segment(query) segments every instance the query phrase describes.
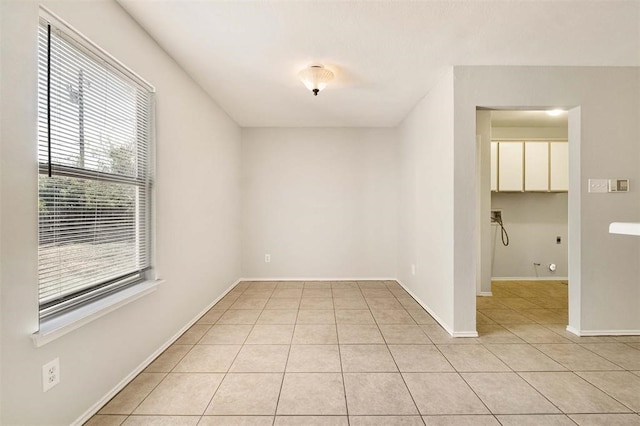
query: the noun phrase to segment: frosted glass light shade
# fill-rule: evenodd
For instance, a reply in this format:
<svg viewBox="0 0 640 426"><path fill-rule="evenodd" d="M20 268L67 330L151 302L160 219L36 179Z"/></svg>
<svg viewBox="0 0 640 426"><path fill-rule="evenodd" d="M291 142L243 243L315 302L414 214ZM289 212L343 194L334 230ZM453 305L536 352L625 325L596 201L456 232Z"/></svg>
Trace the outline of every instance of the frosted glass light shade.
<svg viewBox="0 0 640 426"><path fill-rule="evenodd" d="M327 83L333 79L334 75L330 70L318 65L313 65L299 72L298 76L306 87L316 95L327 86Z"/></svg>

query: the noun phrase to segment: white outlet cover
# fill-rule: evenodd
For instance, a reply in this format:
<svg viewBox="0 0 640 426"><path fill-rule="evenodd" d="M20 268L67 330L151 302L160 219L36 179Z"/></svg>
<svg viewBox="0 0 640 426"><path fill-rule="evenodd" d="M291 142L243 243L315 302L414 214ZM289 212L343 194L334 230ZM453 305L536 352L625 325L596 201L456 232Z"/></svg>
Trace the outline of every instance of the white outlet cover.
<svg viewBox="0 0 640 426"><path fill-rule="evenodd" d="M589 179L588 182L588 192L593 193L607 193L609 189L609 184L608 179Z"/></svg>
<svg viewBox="0 0 640 426"><path fill-rule="evenodd" d="M46 392L56 385L60 382L60 369L59 358L55 358L55 359L47 363L42 366L42 376L43 392Z"/></svg>

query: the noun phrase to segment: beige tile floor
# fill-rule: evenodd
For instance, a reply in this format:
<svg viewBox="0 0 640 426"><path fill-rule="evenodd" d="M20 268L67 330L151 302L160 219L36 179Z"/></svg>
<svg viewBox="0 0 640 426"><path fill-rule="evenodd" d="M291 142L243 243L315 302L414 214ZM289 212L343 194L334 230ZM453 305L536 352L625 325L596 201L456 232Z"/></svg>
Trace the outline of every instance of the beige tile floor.
<svg viewBox="0 0 640 426"><path fill-rule="evenodd" d="M560 282L493 282L493 297L477 298L479 338L453 339L395 282L388 281L334 282L241 282L86 424L93 425L543 425L640 425L640 336L579 338L565 331L567 320L567 284Z"/></svg>

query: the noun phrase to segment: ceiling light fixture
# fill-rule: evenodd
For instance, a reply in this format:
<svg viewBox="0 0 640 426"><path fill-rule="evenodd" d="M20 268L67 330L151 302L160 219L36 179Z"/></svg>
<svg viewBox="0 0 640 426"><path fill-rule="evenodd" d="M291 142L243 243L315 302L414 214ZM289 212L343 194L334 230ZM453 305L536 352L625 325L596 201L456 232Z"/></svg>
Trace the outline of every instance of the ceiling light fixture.
<svg viewBox="0 0 640 426"><path fill-rule="evenodd" d="M305 86L317 96L318 92L324 89L329 81L333 79L334 75L331 71L325 68L321 65L313 65L304 69L297 74Z"/></svg>
<svg viewBox="0 0 640 426"><path fill-rule="evenodd" d="M558 109L553 109L555 110L550 110L546 111L546 114L553 117L559 116L565 112L564 110Z"/></svg>

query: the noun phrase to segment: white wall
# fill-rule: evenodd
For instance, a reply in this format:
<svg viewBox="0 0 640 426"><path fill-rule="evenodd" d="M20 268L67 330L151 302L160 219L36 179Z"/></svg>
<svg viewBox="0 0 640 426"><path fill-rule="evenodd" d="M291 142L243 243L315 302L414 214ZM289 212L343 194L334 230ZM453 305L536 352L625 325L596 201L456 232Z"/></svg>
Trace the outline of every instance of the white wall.
<svg viewBox="0 0 640 426"><path fill-rule="evenodd" d="M422 302L447 330L454 331L453 310L454 272L453 258L454 236L453 230L454 218L454 196L453 107L453 74L450 70L428 94L418 104L400 126L400 178L398 277L407 288ZM411 264L416 266L416 274L412 275ZM475 332L475 322L470 330Z"/></svg>
<svg viewBox="0 0 640 426"><path fill-rule="evenodd" d="M568 130L567 126L557 127L501 127L493 126L491 130L493 138L520 138L524 139L529 138L536 138L565 139L568 137Z"/></svg>
<svg viewBox="0 0 640 426"><path fill-rule="evenodd" d="M568 255L567 248L568 214L567 193L492 193L491 197L492 209L502 209L502 219L510 241L507 247L502 244L500 227L496 224L491 225L491 250L492 266L491 270L493 278L547 278L556 277L561 280L568 276ZM547 266L551 263L557 264L556 272L551 272ZM561 244L556 243L556 236L561 236ZM533 263L541 263L536 268Z"/></svg>
<svg viewBox="0 0 640 426"><path fill-rule="evenodd" d="M355 278L396 277L397 213L397 133L395 129L285 128L248 128L242 130L242 178L243 256L242 275L248 278ZM267 253L271 255L271 263L265 263L263 257Z"/></svg>
<svg viewBox="0 0 640 426"><path fill-rule="evenodd" d="M68 425L109 392L237 279L240 275L239 186L240 130L114 1L69 2L44 2L51 10L152 83L157 88L157 268L165 283L155 292L37 349L32 345L31 336L38 328L37 283L37 217L36 90L38 7L36 2L20 0L3 2L1 29L2 46L0 191L1 305L2 389L1 424L29 424ZM46 393L42 392L41 365L58 356L61 366L61 383Z"/></svg>
<svg viewBox="0 0 640 426"><path fill-rule="evenodd" d="M622 194L593 194L587 192L587 179L603 177L625 177L640 183L640 151L638 118L640 114L640 72L638 68L572 67L455 67L455 173L456 233L470 237L477 235L474 226L476 221L475 200L461 182L474 186L475 119L476 107L506 107L521 106L531 108L562 105L574 109L569 113L570 173L570 189L568 198L569 224L569 263L572 267L569 277L569 326L576 332L604 333L613 331L640 332L640 292L639 275L640 239L608 234L608 223L615 221L637 221L640 217L640 190ZM455 276L455 324L466 328L474 324L474 298L476 282L464 265L473 264L476 254L476 244L456 244L454 258L457 272L461 265L462 274ZM481 182L488 187L489 182Z"/></svg>

